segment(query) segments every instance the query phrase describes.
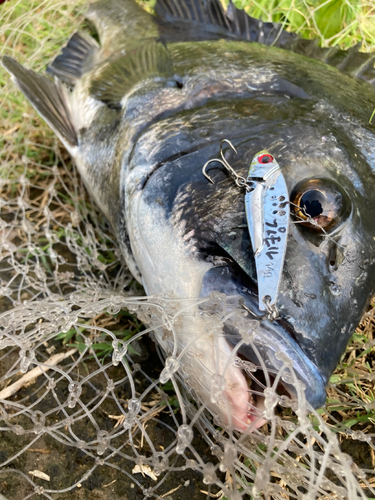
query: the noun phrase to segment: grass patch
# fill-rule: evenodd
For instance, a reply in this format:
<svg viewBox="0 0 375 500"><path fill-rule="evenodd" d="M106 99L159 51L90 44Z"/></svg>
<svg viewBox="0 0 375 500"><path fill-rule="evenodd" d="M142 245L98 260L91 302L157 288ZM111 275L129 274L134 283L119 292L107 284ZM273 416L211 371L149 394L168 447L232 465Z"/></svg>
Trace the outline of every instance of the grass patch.
<svg viewBox="0 0 375 500"><path fill-rule="evenodd" d="M364 51L374 50L375 38L375 10L373 2L369 0L363 2L356 0L306 0L302 1L296 0L259 0L253 1L239 0L234 2L237 7L245 9L251 16L265 20L282 23L290 31L298 33L302 38L318 39L321 46L333 46L338 45L342 48L348 48L360 42Z"/></svg>

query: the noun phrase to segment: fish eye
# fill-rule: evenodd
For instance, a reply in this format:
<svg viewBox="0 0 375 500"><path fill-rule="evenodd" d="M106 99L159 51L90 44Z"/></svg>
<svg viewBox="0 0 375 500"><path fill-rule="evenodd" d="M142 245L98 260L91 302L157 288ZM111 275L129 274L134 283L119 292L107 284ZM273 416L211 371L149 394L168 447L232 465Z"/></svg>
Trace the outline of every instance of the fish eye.
<svg viewBox="0 0 375 500"><path fill-rule="evenodd" d="M258 162L264 164L272 162L275 159L270 155L268 154L264 154L259 157L258 158Z"/></svg>
<svg viewBox="0 0 375 500"><path fill-rule="evenodd" d="M348 215L350 204L348 197L333 181L321 179L311 179L297 184L291 195L291 207L294 214L295 221L308 228L315 231L330 230L343 220L344 217Z"/></svg>

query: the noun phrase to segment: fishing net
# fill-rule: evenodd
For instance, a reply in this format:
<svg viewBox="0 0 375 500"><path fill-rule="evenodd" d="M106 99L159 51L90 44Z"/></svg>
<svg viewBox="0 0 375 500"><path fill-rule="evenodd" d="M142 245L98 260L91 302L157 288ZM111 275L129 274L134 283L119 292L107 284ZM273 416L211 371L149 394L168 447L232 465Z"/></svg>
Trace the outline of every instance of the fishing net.
<svg viewBox="0 0 375 500"><path fill-rule="evenodd" d="M220 357L216 348L224 321L233 320L241 331L242 343L250 344L254 351L269 339L259 337L237 298L215 293L204 299L176 300L172 295L146 296L122 262L120 251L107 223L90 198L65 150L1 70L0 230L0 499L132 499L155 498L175 499L320 498L375 498L375 456L373 440L375 429L373 308L368 311L329 384L327 404L318 411L310 411L288 357L276 351L273 366L279 367L279 373L271 378L264 360L259 355L259 369L232 353L230 362L244 369L254 396L263 385L266 424L248 433L233 431L197 399L197 380L188 359L199 356L202 343L211 344L214 358L209 401L225 404L224 391L226 368L219 370ZM3 4L0 34L1 51L41 72L70 35L83 22L84 2L68 0L27 1ZM182 346L179 331L193 324L205 324L204 334ZM295 399L277 391L280 380L296 386ZM257 384L250 385L256 371ZM262 416L254 409L255 420Z"/></svg>

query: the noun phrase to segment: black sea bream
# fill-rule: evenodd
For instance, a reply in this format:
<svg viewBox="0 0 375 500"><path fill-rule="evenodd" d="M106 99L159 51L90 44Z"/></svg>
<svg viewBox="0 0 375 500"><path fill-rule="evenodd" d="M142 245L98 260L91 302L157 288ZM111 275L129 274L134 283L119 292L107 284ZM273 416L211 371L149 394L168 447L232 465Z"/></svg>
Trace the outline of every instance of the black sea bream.
<svg viewBox="0 0 375 500"><path fill-rule="evenodd" d="M271 374L276 373L283 360L289 359L305 389L306 398L313 408L325 404L325 387L374 291L375 203L375 128L368 122L375 104L375 70L369 55L332 49L322 49L270 23L257 22L230 4L226 13L218 0L158 0L155 17L145 12L131 0L101 0L89 7L87 16L96 28L100 43L86 33L76 33L47 71L56 79L29 71L7 56L2 62L14 81L63 142L74 159L89 191L112 225L129 268L150 295L172 291L175 298L205 297L212 292L241 296L247 315L241 325L229 317L215 341L206 338L206 323L197 316L176 326L179 349L190 344L188 364L196 393L226 425L242 430L262 425L265 416L253 409L262 407L262 396L250 397L248 378L237 359L261 365L251 343L241 342L235 363L231 352L243 337L243 322L247 321L259 353ZM253 196L255 185L263 189L263 176L250 183L246 180L252 160L261 166L260 152L279 165L279 172L286 184L286 199L274 212L290 208L283 263L275 278L278 286L273 310L263 311L258 271L249 230L249 218L258 216L245 208L245 195ZM265 250L279 240L276 232L258 234ZM170 356L171 343L161 333L157 339ZM224 162L212 162L205 168L212 184L201 171L208 160L219 159L222 146ZM222 382L222 398L212 397L212 385ZM294 397L293 385L284 379L284 389ZM254 209L264 216L265 197ZM244 178L246 183L234 183L234 173Z"/></svg>

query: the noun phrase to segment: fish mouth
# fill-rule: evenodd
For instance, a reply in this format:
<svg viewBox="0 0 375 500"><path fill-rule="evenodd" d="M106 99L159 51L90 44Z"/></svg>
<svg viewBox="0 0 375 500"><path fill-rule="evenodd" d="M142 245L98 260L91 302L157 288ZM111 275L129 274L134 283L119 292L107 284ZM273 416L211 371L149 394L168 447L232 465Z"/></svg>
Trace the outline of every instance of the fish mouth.
<svg viewBox="0 0 375 500"><path fill-rule="evenodd" d="M303 391L306 400L312 408L318 408L324 404L326 397L326 382L320 374L315 364L308 358L294 338L292 327L285 319L270 321L266 319L261 321L249 332L240 334L234 323L226 322L223 329L225 338L230 347L234 350L239 359L245 362L242 368L240 362L236 365L246 373L246 377L251 380L251 385L254 390L256 406L261 406L259 399L265 399L264 390L272 386L275 390L278 395L288 395L293 401L300 398L299 391ZM250 365L245 363L250 361Z"/></svg>
<svg viewBox="0 0 375 500"><path fill-rule="evenodd" d="M218 291L228 296L239 295L247 313L240 322L236 316L226 319L223 328L223 336L231 351L231 355L235 360L235 369L241 371L248 387L247 408L247 415L244 414L244 394L233 395L228 392L233 415L238 415L231 419L237 429L242 430L248 429L249 425L254 429L261 426L272 416L273 408L282 402L286 406L294 408L301 403L301 397L314 409L324 405L326 397L326 381L315 364L306 354L296 340L296 333L291 322L285 316L271 321L258 308L257 286L247 275L239 270L235 262L228 266L216 267L209 271L203 281L202 292ZM242 417L238 416L242 408Z"/></svg>

